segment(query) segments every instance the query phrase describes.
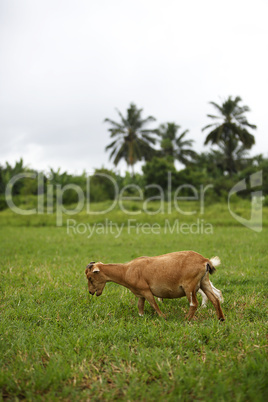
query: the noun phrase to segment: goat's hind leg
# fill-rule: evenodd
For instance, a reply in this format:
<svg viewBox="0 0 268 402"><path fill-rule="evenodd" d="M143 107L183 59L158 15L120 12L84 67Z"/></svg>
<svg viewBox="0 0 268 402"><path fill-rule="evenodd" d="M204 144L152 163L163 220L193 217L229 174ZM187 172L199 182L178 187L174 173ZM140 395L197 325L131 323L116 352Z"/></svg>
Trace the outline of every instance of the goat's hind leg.
<svg viewBox="0 0 268 402"><path fill-rule="evenodd" d="M224 315L222 311L220 303L218 299L215 295L212 288L209 280L204 279L201 283L200 286L200 287L214 306L217 314L217 316L220 321L224 321L225 319Z"/></svg>
<svg viewBox="0 0 268 402"><path fill-rule="evenodd" d="M201 307L206 308L204 307L208 307L207 306L208 299L204 292L200 289L199 289L197 293L199 293L200 294L202 298L202 302Z"/></svg>

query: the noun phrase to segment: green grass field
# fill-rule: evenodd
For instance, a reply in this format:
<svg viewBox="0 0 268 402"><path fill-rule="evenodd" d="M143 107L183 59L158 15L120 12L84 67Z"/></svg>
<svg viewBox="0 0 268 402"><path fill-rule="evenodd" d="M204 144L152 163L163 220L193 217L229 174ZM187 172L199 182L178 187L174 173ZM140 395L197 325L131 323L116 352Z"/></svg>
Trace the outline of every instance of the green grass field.
<svg viewBox="0 0 268 402"><path fill-rule="evenodd" d="M95 233L89 238L88 233L80 234L69 231L68 235L66 227L55 227L55 216L20 217L5 211L0 214L1 315L0 320L0 400L56 401L101 401L106 400L139 401L268 401L267 310L268 259L267 252L268 229L267 220L267 207L264 211L264 226L262 232L257 233L242 226L231 218L222 206L208 206L202 218L213 225L213 234L179 234L166 232L163 227L164 215L147 216L141 215L133 217L143 222L161 222L160 233L143 233L123 227L121 235L117 237L110 233ZM125 262L141 255L155 255L192 248L207 257L218 255L223 262L211 279L215 286L221 289L225 300L222 306L226 319L225 323L219 323L212 305L197 311L195 320L189 325L183 318L188 310L188 299L164 300L160 308L167 315L167 320L160 319L147 302L145 306L145 317L139 317L136 298L130 291L115 284L107 284L102 296L98 298L88 295L85 267L90 261ZM78 222L100 223L105 217L89 217L82 213L74 217ZM127 216L118 211L114 211L107 217L121 224ZM192 224L197 217L184 216L180 219ZM241 214L248 213L246 208L239 207Z"/></svg>

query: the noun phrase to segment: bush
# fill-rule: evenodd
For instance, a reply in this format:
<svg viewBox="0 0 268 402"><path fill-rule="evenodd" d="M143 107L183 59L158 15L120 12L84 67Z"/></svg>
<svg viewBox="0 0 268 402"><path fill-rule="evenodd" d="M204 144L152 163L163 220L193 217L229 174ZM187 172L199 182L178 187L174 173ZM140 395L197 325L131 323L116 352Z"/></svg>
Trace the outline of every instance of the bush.
<svg viewBox="0 0 268 402"><path fill-rule="evenodd" d="M167 159L163 158L154 157L152 160L147 162L142 168L144 175L144 182L146 186L153 184L160 186L165 193L168 189L168 175L171 174L172 178L176 178L176 170L173 163ZM159 195L159 189L152 188L146 190L147 196L152 196ZM177 185L174 182L173 185Z"/></svg>

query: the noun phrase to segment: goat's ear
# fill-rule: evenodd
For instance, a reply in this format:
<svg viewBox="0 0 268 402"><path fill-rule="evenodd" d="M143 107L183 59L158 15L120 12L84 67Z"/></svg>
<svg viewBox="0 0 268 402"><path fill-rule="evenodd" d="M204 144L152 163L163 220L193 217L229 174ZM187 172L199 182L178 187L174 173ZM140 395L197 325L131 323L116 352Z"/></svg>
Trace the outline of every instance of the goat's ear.
<svg viewBox="0 0 268 402"><path fill-rule="evenodd" d="M86 268L89 269L93 268L91 267L96 263L94 262L90 262L87 266Z"/></svg>
<svg viewBox="0 0 268 402"><path fill-rule="evenodd" d="M100 271L98 267L94 267L92 272L94 273L98 272L96 273L100 272Z"/></svg>

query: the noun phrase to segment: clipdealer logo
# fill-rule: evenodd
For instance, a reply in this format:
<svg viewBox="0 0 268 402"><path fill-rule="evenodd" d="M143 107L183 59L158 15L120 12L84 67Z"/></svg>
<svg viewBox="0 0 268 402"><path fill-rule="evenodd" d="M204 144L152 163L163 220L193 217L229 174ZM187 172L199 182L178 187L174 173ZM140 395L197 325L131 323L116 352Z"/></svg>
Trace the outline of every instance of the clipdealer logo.
<svg viewBox="0 0 268 402"><path fill-rule="evenodd" d="M111 235L119 239L124 229L124 234L133 234L137 235L141 234L146 235L153 235L170 234L183 235L190 234L198 235L202 234L211 235L213 234L213 228L212 224L207 222L203 219L198 219L194 222L190 223L182 222L178 219L173 220L165 219L162 225L158 223L140 222L136 219L127 219L126 222L119 224L108 219L101 223L91 223L78 222L74 219L67 219L67 235L84 235L89 239L95 235Z"/></svg>
<svg viewBox="0 0 268 402"><path fill-rule="evenodd" d="M233 211L231 207L231 198L234 194L238 194L238 193L247 189L246 179L243 179L236 184L230 191L228 197L228 208L231 215L239 222L243 225L252 230L258 232L262 232L262 210L263 194L262 190L258 189L251 192L251 210L250 219L246 219L240 216ZM263 179L262 170L250 175L249 179L250 187L251 189L255 189L261 186L263 182L262 179Z"/></svg>
<svg viewBox="0 0 268 402"><path fill-rule="evenodd" d="M183 184L176 188L172 188L172 174L168 171L167 180L167 193L158 184L151 184L142 188L134 184L130 184L120 189L114 178L104 173L98 173L86 176L86 191L77 185L72 183L64 185L45 183L44 177L43 173L25 172L12 177L6 187L5 197L8 207L15 213L20 215L51 214L55 213L57 227L63 225L63 216L73 216L80 213L83 209L87 215L104 215L108 213L118 206L121 211L127 215L137 215L143 213L147 215L170 214L175 210L179 215L186 216L193 215L198 213L202 216L205 210L205 193L214 189L212 184L196 187L190 184ZM241 224L250 229L257 232L262 232L262 211L263 193L261 188L263 181L263 171L261 170L249 176L249 188L254 190L251 193L251 198L250 219L245 218L236 213L232 206L232 196L248 189L246 178L240 181L229 191L227 203L229 211L232 217ZM108 180L114 187L114 198L106 210L92 210L90 193L91 189L90 181L93 176L95 177L99 176L104 180ZM32 179L37 181L38 194L36 207L29 209L22 209L15 205L13 198L13 188L16 182L25 179ZM71 190L77 194L77 204L69 210L63 203L63 199L65 192ZM140 210L128 210L125 201L139 201ZM183 210L180 201L195 201L194 210ZM147 198L145 196L146 191L154 189L157 195ZM153 201L158 201L157 210L150 210L150 204ZM129 196L129 189L137 195ZM186 190L188 195L184 196Z"/></svg>

